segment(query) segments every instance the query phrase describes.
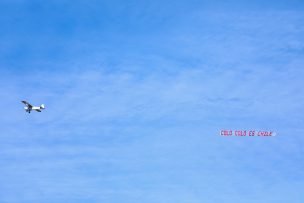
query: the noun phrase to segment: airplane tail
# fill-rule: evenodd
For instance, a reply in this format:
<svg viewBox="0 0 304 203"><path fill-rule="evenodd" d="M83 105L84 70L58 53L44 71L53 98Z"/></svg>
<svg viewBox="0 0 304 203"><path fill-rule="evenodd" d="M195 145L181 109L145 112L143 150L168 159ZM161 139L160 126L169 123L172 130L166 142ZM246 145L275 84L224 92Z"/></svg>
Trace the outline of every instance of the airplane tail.
<svg viewBox="0 0 304 203"><path fill-rule="evenodd" d="M41 104L40 109L45 109L45 105L43 104Z"/></svg>

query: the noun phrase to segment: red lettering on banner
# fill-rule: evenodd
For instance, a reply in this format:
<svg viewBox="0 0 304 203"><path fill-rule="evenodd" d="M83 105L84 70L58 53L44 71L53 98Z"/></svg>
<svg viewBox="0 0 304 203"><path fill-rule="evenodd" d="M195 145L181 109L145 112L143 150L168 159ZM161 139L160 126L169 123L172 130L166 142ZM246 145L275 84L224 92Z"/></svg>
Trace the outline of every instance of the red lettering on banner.
<svg viewBox="0 0 304 203"><path fill-rule="evenodd" d="M275 136L276 134L276 133L272 131L260 130L221 130L220 133L221 136L233 136L231 135L238 136L251 136L251 137L255 136L266 137Z"/></svg>

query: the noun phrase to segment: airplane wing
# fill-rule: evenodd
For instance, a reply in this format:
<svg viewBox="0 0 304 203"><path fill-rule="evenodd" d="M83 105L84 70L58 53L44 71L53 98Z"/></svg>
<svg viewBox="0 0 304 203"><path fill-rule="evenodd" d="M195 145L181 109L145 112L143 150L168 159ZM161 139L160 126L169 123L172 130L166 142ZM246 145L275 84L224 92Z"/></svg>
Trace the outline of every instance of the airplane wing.
<svg viewBox="0 0 304 203"><path fill-rule="evenodd" d="M40 112L42 111L38 109L34 109L38 112Z"/></svg>
<svg viewBox="0 0 304 203"><path fill-rule="evenodd" d="M34 107L26 101L20 101L28 107L31 108Z"/></svg>

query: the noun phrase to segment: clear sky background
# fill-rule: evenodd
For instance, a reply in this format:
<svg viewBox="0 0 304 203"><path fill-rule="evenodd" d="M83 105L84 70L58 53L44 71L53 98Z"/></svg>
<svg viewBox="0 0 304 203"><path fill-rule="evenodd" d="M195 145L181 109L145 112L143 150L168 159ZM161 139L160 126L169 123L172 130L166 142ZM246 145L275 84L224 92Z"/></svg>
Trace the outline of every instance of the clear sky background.
<svg viewBox="0 0 304 203"><path fill-rule="evenodd" d="M0 203L7 203L210 203L234 203L238 202L255 203L304 203L304 115L304 2L299 0L239 1L184 0L168 1L164 0L44 1L0 0L0 98L1 109L0 124ZM218 132L223 129L271 130L278 134L274 137L221 137ZM23 110L22 99L37 105L46 104L45 112L28 114Z"/></svg>

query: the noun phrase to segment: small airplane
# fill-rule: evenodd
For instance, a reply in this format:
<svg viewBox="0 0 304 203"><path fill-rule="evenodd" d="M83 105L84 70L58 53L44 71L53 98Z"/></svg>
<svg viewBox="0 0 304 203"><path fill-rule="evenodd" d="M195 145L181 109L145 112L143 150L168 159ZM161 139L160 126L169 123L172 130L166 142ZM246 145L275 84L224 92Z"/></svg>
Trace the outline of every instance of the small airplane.
<svg viewBox="0 0 304 203"><path fill-rule="evenodd" d="M32 110L37 110L35 111L40 112L44 109L45 109L45 108L44 104L42 104L39 106L34 106L30 104L26 101L21 101L25 106L24 108L26 112L30 113Z"/></svg>

